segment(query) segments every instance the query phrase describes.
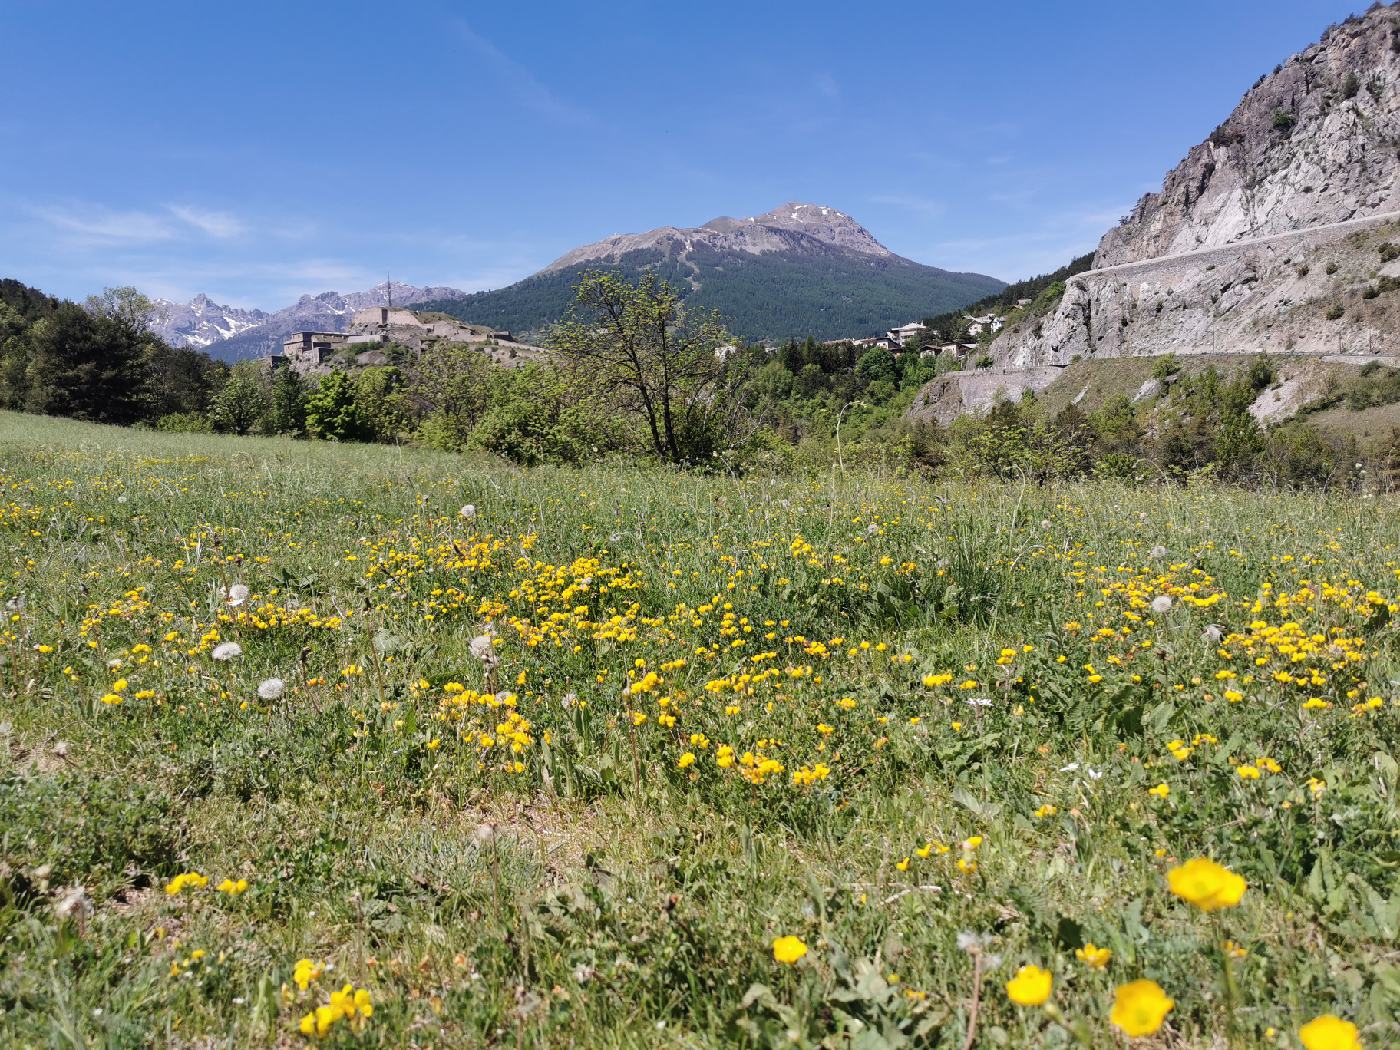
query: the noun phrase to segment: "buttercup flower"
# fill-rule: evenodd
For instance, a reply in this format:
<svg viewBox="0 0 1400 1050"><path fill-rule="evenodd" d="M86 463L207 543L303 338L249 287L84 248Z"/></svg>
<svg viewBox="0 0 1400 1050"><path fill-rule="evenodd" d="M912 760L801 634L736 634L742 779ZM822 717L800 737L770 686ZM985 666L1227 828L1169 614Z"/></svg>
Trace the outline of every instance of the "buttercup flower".
<svg viewBox="0 0 1400 1050"><path fill-rule="evenodd" d="M1131 1038L1143 1037L1157 1032L1174 1003L1156 982L1149 979L1141 979L1119 986L1115 992L1115 1000L1110 1015L1110 1022Z"/></svg>
<svg viewBox="0 0 1400 1050"><path fill-rule="evenodd" d="M1306 1050L1364 1050L1357 1028L1354 1024L1331 1014L1324 1014L1303 1025L1299 1032L1299 1036Z"/></svg>
<svg viewBox="0 0 1400 1050"><path fill-rule="evenodd" d="M1111 949L1104 947L1098 947L1090 941L1075 951L1076 957L1093 969L1103 969L1109 962L1113 954Z"/></svg>
<svg viewBox="0 0 1400 1050"><path fill-rule="evenodd" d="M1016 1004L1024 1006L1039 1006L1045 1003L1050 997L1053 985L1053 974L1035 965L1025 965L1020 968L1011 980L1007 981L1005 986L1008 997Z"/></svg>
<svg viewBox="0 0 1400 1050"><path fill-rule="evenodd" d="M806 944L796 936L788 935L775 939L772 945L772 950L775 961L788 965L792 965L799 961L808 951Z"/></svg>
<svg viewBox="0 0 1400 1050"><path fill-rule="evenodd" d="M1166 874L1171 892L1207 913L1238 905L1247 887L1245 879L1206 857L1197 857L1171 870Z"/></svg>

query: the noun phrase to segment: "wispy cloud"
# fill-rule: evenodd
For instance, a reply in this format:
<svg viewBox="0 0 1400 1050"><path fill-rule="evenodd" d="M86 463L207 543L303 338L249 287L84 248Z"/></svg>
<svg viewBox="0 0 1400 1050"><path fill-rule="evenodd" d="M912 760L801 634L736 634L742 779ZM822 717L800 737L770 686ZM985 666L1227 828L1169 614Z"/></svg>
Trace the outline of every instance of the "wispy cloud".
<svg viewBox="0 0 1400 1050"><path fill-rule="evenodd" d="M176 235L175 225L167 217L157 213L138 211L124 211L101 208L81 208L50 206L35 209L34 213L42 220L73 239L94 244L139 244L173 239Z"/></svg>
<svg viewBox="0 0 1400 1050"><path fill-rule="evenodd" d="M914 213L925 218L939 218L946 214L947 206L943 201L914 194L893 193L872 195L869 199L871 203L895 208Z"/></svg>
<svg viewBox="0 0 1400 1050"><path fill-rule="evenodd" d="M595 127L599 122L595 115L583 107L560 97L527 68L474 30L465 21L457 20L452 24L456 34L489 68L489 75L496 81L496 85L515 99L519 105L557 124L575 128Z"/></svg>
<svg viewBox="0 0 1400 1050"><path fill-rule="evenodd" d="M229 213L187 205L170 205L166 207L170 214L187 225L209 236L222 239L238 236L247 230L244 222Z"/></svg>
<svg viewBox="0 0 1400 1050"><path fill-rule="evenodd" d="M161 210L125 210L90 204L42 205L31 210L34 215L72 242L88 246L135 246L198 237L225 239L237 236L248 229L243 221L228 213L192 205L167 205Z"/></svg>

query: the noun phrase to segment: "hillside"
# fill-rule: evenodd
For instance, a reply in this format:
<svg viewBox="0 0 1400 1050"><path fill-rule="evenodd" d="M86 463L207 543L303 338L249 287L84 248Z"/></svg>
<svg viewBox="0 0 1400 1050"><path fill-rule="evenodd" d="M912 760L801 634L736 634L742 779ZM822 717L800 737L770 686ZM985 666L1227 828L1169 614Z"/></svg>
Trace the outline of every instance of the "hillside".
<svg viewBox="0 0 1400 1050"><path fill-rule="evenodd" d="M1209 352L1374 354L1396 351L1400 327L1400 148L1400 11L1384 6L1329 30L1320 42L1289 58L1252 88L1225 121L1167 174L1161 190L1144 197L1120 225L1103 236L1091 270L1066 282L1065 295L1052 311L1008 328L992 347L997 363L1012 368L1066 365L1075 357Z"/></svg>
<svg viewBox="0 0 1400 1050"><path fill-rule="evenodd" d="M579 277L589 269L610 268L630 278L649 267L667 278L696 307L718 310L739 337L756 340L807 336L834 338L873 333L902 322L955 309L1002 290L1005 283L985 275L952 272L916 263L892 253L847 215L818 205L787 204L765 215L741 220L723 217L696 228L665 227L642 234L616 236L570 251L539 273L506 288L423 305L464 319L521 332L538 332L565 315Z"/></svg>

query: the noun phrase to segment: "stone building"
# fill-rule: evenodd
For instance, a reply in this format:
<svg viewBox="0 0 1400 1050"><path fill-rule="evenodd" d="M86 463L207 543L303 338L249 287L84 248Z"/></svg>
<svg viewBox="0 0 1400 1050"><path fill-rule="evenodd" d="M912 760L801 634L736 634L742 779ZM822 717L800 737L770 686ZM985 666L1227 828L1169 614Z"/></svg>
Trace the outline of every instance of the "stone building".
<svg viewBox="0 0 1400 1050"><path fill-rule="evenodd" d="M294 333L283 341L282 354L271 356L269 364L273 367L288 367L301 374L306 374L326 370L331 356L350 341L345 333L305 331Z"/></svg>

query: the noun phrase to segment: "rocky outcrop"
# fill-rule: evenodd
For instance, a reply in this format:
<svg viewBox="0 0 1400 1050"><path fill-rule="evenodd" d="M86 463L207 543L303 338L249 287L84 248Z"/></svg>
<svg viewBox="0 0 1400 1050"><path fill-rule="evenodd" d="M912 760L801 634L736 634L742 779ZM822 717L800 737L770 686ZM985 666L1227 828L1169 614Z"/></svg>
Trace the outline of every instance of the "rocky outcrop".
<svg viewBox="0 0 1400 1050"><path fill-rule="evenodd" d="M1400 343L1400 260L1400 28L1400 9L1380 6L1329 31L1321 42L1294 56L1255 85L1225 122L1167 175L1161 191L1145 196L1120 225L1102 238L1092 269L1069 280L1058 306L1045 316L1013 318L990 350L998 364L1012 369L1064 364L1078 357L1235 352L1393 354Z"/></svg>
<svg viewBox="0 0 1400 1050"><path fill-rule="evenodd" d="M1038 393L1062 377L1064 369L1053 366L1029 369L982 369L950 372L933 380L921 389L909 411L909 418L946 425L962 415L981 415L1002 400L1018 400L1026 393Z"/></svg>

